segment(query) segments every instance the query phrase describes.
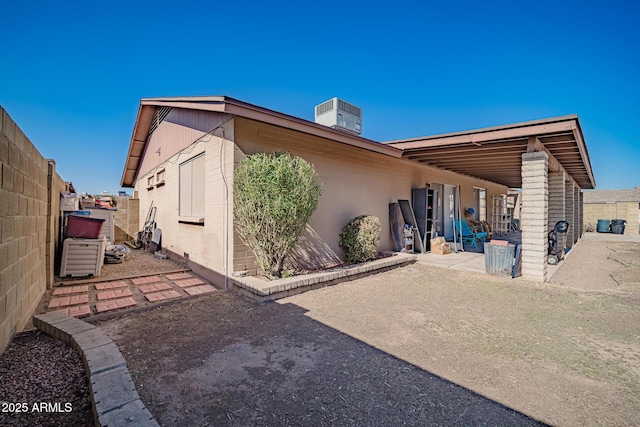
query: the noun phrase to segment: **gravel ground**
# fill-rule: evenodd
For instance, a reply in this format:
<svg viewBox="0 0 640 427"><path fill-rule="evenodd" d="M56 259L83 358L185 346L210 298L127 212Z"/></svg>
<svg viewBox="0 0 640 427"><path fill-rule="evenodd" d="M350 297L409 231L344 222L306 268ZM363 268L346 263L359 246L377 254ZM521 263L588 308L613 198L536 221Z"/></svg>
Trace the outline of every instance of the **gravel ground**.
<svg viewBox="0 0 640 427"><path fill-rule="evenodd" d="M38 331L31 331L16 335L13 341L0 357L0 426L93 426L93 418L86 375L79 354L67 344Z"/></svg>

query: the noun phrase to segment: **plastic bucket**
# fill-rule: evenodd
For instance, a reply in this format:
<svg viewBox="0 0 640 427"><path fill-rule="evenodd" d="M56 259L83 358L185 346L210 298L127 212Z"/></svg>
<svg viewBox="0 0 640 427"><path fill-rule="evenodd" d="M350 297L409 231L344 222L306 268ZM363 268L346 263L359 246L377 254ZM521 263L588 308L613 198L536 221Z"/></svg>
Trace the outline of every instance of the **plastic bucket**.
<svg viewBox="0 0 640 427"><path fill-rule="evenodd" d="M599 219L598 222L597 228L597 232L602 233L606 233L610 232L610 228L611 220Z"/></svg>
<svg viewBox="0 0 640 427"><path fill-rule="evenodd" d="M611 225L611 232L615 234L624 234L625 227L626 223L626 221L621 219L613 219Z"/></svg>

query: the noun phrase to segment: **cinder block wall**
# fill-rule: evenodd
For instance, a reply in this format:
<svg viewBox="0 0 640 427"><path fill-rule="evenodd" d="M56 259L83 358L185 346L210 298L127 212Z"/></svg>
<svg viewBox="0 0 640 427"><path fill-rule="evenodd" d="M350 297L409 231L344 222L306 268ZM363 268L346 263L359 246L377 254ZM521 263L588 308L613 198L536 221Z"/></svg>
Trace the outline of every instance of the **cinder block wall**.
<svg viewBox="0 0 640 427"><path fill-rule="evenodd" d="M117 211L115 211L114 216L115 242L119 243L130 240L135 237L137 232L140 231L139 222L139 199L130 197L118 196L115 198Z"/></svg>
<svg viewBox="0 0 640 427"><path fill-rule="evenodd" d="M639 234L640 228L640 210L638 202L618 202L616 203L596 203L584 204L584 209L583 220L584 224L593 224L597 229L597 223L599 219L606 219L610 220L617 219L624 219L627 223L625 227L625 234L629 235L634 234Z"/></svg>
<svg viewBox="0 0 640 427"><path fill-rule="evenodd" d="M4 351L16 332L20 332L29 321L47 287L53 283L55 251L59 237L58 225L60 218L60 194L64 189L65 184L55 171L55 162L44 158L2 107L0 107L0 353Z"/></svg>

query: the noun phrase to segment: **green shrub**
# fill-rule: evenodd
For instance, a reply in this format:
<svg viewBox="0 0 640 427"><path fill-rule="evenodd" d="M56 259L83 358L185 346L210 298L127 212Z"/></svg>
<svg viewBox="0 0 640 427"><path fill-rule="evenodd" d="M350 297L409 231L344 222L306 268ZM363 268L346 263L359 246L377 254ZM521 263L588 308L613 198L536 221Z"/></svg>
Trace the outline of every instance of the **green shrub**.
<svg viewBox="0 0 640 427"><path fill-rule="evenodd" d="M261 268L271 277L281 277L285 258L289 255L302 234L308 221L315 210L321 193L321 186L316 183L316 174L313 166L301 158L292 156L288 153L262 154L248 155L234 172L234 211L237 230L245 244L252 249Z"/></svg>
<svg viewBox="0 0 640 427"><path fill-rule="evenodd" d="M345 261L354 263L363 262L374 258L377 252L377 248L380 238L381 225L379 220L376 216L362 215L353 219L345 226L340 234L339 245L343 250L345 255Z"/></svg>

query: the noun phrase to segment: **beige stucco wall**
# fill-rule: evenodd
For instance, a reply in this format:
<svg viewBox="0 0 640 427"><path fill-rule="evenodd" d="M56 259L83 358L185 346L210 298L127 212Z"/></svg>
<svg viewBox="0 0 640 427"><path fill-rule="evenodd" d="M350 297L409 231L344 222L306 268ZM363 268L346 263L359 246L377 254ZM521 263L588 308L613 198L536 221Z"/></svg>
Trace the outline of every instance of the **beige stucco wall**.
<svg viewBox="0 0 640 427"><path fill-rule="evenodd" d="M247 155L260 152L287 151L303 158L314 165L324 192L310 221L310 232L317 243L308 248L307 256L316 257L323 252L329 251L327 261L333 256L343 257L343 253L338 245L339 234L343 226L354 217L364 213L379 217L382 227L380 250L389 250L393 248L388 215L388 204L401 199L411 200L411 189L424 186L426 182L461 186L460 195L462 208L474 205L474 186L487 189L487 200L507 192L507 188L501 185L426 166L345 145L340 143L242 118L235 118L236 164ZM243 246L236 242L236 251Z"/></svg>
<svg viewBox="0 0 640 427"><path fill-rule="evenodd" d="M228 253L232 253L233 235L225 236L225 219L230 230L232 226L232 196L230 191L226 199L225 184L222 174L233 176L233 145L230 141L233 137L233 123L229 122L219 128L211 136L202 131L196 137L196 142L192 141L186 148L154 167L150 172L138 177L135 189L139 200L139 218L138 227L141 231L152 203L157 207L156 222L158 228L162 229L162 245L170 251L221 274L225 272L225 237L228 237ZM179 222L179 164L205 152L205 180L203 184L205 192L205 206L204 225L189 224ZM157 175L157 171L164 168L164 185L148 188L148 177ZM153 134L158 140L163 138L163 122ZM227 273L231 273L231 256L227 256ZM172 134L175 134L175 123L171 123ZM217 281L216 277L208 277L209 280ZM188 132L184 132L190 138L194 137ZM222 138L224 126L224 139ZM228 185L233 185L229 180Z"/></svg>
<svg viewBox="0 0 640 427"><path fill-rule="evenodd" d="M594 203L584 204L584 211L583 222L585 225L590 224L597 228L597 223L599 219L606 219L610 220L617 219L623 219L627 221L625 228L625 234L639 234L640 230L640 208L638 202L618 202L616 203L606 203L592 204Z"/></svg>
<svg viewBox="0 0 640 427"><path fill-rule="evenodd" d="M158 162L146 173L138 177L135 188L139 201L139 229L143 227L151 203L158 207L156 222L162 233L163 246L178 255L184 256L218 274L207 277L220 285L225 271L225 252L227 256L226 271L229 276L233 271L248 270L253 273L257 268L253 255L233 230L233 170L246 155L258 152L287 151L302 157L314 165L324 190L319 205L296 252L299 265L329 263L341 257L342 252L338 245L338 236L343 226L353 217L363 214L375 215L381 220L382 228L380 250L392 249L391 235L388 223L388 204L401 199L411 199L411 189L424 186L426 182L461 186L460 194L463 207L474 206L474 187L487 188L487 200L508 190L504 186L378 154L299 132L237 117L223 124L211 135L176 129L176 122L166 124L166 132L162 122L152 136L156 147L181 135L195 140L188 144L184 141L174 141L185 149L162 162ZM179 164L205 152L205 219L204 226L180 223L178 219ZM165 185L148 187L148 178L164 168ZM149 165L153 150L147 150L145 165ZM225 223L231 232L225 237Z"/></svg>
<svg viewBox="0 0 640 427"><path fill-rule="evenodd" d="M60 194L64 189L64 182L55 171L55 163L44 158L7 113L0 106L0 353L10 343L15 333L21 331L29 321L48 285L53 284L55 253L59 235L58 225L60 216Z"/></svg>

